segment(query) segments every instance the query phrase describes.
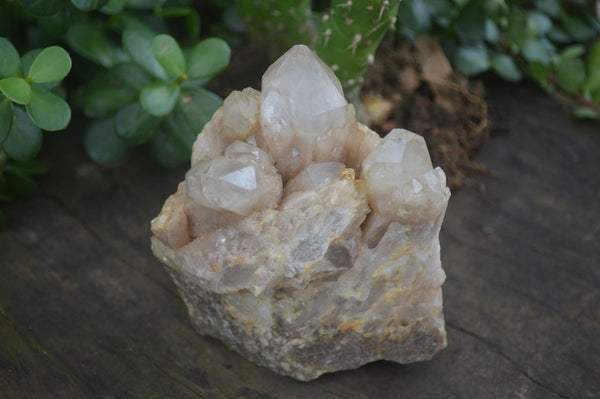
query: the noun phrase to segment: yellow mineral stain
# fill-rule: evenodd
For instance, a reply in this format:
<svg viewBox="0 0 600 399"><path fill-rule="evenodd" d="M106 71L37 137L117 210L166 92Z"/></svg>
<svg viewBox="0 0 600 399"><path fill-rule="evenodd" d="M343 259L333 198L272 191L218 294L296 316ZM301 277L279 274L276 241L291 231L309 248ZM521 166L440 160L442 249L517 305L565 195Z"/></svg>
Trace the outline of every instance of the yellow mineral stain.
<svg viewBox="0 0 600 399"><path fill-rule="evenodd" d="M354 181L355 179L355 173L354 169L350 168L344 168L340 174L342 178L347 180L350 181Z"/></svg>

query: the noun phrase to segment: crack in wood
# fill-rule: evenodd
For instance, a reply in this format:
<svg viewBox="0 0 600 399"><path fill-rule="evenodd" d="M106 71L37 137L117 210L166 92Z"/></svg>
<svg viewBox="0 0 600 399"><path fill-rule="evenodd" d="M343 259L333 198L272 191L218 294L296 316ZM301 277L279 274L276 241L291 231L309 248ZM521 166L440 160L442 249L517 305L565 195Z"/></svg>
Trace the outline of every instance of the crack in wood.
<svg viewBox="0 0 600 399"><path fill-rule="evenodd" d="M480 342L497 354L506 360L522 375L534 384L553 393L554 394L563 399L570 399L569 397L540 381L521 368L517 362L505 353L503 351L498 345L496 345L475 333L471 331L447 321L446 322L446 326L466 335L467 335Z"/></svg>

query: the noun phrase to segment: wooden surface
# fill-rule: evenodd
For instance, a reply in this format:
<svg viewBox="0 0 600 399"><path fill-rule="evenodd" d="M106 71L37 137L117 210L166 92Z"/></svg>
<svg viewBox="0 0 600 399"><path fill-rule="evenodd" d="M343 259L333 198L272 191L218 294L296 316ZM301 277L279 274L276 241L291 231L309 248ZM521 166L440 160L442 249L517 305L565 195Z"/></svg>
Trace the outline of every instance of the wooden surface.
<svg viewBox="0 0 600 399"><path fill-rule="evenodd" d="M184 170L163 171L139 154L115 169L103 169L88 161L82 153L79 133L46 133L42 157L50 163L53 172L43 179L41 197L3 207L11 219L8 228L0 234L0 398L468 398L599 398L600 392L600 125L576 122L552 100L532 88L511 86L488 95L496 120L495 137L478 158L497 174L496 178L480 178L486 189L483 193L467 189L453 193L442 232L442 261L448 277L443 287L449 346L430 362L406 365L378 361L355 370L329 374L309 383L298 382L247 362L217 341L196 335L188 321L186 311L169 277L149 251L149 222L183 176Z"/></svg>

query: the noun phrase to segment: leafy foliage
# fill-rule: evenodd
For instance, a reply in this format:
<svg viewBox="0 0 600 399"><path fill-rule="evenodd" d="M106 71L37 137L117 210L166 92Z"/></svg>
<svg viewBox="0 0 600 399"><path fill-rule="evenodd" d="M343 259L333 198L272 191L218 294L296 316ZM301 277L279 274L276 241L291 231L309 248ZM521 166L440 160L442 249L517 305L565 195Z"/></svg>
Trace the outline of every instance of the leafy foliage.
<svg viewBox="0 0 600 399"><path fill-rule="evenodd" d="M67 92L60 84L74 66L67 85L71 104L79 107L87 117L93 119L84 130L84 147L94 161L104 164L117 163L129 154L134 147L146 145L160 164L174 167L189 159L193 140L223 101L219 97L202 87L229 64L230 48L222 38L210 38L200 41L200 17L197 9L184 0L23 0L16 2L0 1L0 202L28 196L36 191L33 177L47 170L34 160L42 145L42 130L52 131L64 129L70 121L71 110L65 99ZM182 46L176 38L186 37L193 46ZM35 48L21 56L17 48ZM0 213L0 224L5 222L4 215ZM54 44L66 44L67 50Z"/></svg>
<svg viewBox="0 0 600 399"><path fill-rule="evenodd" d="M434 33L438 35L457 69L467 75L475 75L490 71L511 82L519 81L524 77L529 77L551 92L559 91L571 101L578 116L600 118L600 95L598 81L600 74L600 43L597 39L600 23L591 2L548 0L538 0L530 2L491 0L442 1L432 0L404 0L399 11L398 21L413 21L408 24L400 24L398 32L411 40L417 33Z"/></svg>

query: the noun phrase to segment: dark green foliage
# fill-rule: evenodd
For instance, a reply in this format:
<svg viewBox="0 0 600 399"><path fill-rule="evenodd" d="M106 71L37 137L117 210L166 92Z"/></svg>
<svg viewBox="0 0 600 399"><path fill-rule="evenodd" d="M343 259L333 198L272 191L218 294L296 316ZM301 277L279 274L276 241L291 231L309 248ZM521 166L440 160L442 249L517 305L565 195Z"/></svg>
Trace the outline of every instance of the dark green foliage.
<svg viewBox="0 0 600 399"><path fill-rule="evenodd" d="M518 81L524 76L528 76L550 91L559 90L571 98L576 116L600 118L600 84L599 45L592 42L598 35L600 25L592 3L552 0L540 0L532 2L488 0L439 1L431 0L405 0L399 10L400 32L409 39L413 39L415 33L425 32L438 34L455 67L465 75L476 75L490 70L509 81Z"/></svg>
<svg viewBox="0 0 600 399"><path fill-rule="evenodd" d="M64 129L70 121L71 109L65 100L68 92L59 85L74 66L68 82L70 104L80 107L86 117L94 119L84 129L83 146L93 160L103 164L114 164L127 156L134 147L146 144L159 163L173 167L189 160L193 141L222 102L218 96L202 88L210 79L226 67L230 58L230 48L223 39L210 38L200 41L200 15L190 0L0 0L0 44L0 200L5 201L35 193L34 175L41 173L41 169L24 169L24 162L32 162L42 146L42 130L52 131ZM34 49L20 56L18 49ZM54 44L66 44L67 50ZM0 223L6 219L0 212Z"/></svg>

